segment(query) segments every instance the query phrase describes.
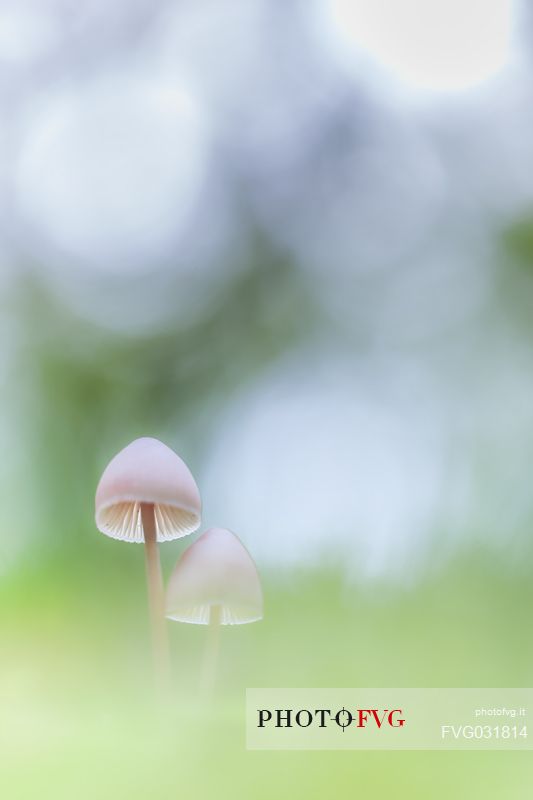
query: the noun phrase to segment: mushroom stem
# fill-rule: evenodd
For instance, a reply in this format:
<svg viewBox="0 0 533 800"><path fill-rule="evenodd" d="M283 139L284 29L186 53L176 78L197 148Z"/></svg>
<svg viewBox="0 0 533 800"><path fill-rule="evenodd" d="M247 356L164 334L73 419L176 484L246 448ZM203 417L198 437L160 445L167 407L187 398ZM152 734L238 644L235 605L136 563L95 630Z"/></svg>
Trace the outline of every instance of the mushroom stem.
<svg viewBox="0 0 533 800"><path fill-rule="evenodd" d="M157 685L159 689L165 688L169 681L169 650L164 611L164 596L162 576L157 540L154 510L154 505L150 503L141 503L141 516L144 534L145 550L145 557L152 639L154 666Z"/></svg>
<svg viewBox="0 0 533 800"><path fill-rule="evenodd" d="M211 605L209 613L209 622L204 656L204 660L202 678L202 694L207 700L211 697L214 689L218 658L221 617L221 611L222 609L220 605Z"/></svg>

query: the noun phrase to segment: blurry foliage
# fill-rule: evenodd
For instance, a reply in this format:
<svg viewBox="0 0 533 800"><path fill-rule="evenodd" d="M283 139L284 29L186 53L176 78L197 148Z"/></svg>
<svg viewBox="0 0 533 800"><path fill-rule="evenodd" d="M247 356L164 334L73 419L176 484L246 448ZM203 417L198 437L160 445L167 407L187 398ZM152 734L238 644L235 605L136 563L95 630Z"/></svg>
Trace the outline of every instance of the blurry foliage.
<svg viewBox="0 0 533 800"><path fill-rule="evenodd" d="M523 265L533 269L533 217L527 215L516 220L504 231L503 240L509 254L517 259L517 261Z"/></svg>
<svg viewBox="0 0 533 800"><path fill-rule="evenodd" d="M33 464L32 497L38 513L41 547L63 550L66 543L83 550L91 549L94 489L101 471L112 455L136 436L153 435L175 446L195 470L201 462L203 447L217 425L217 416L231 397L278 356L312 331L319 321L318 310L303 281L288 259L274 257L263 244L252 255L249 268L227 283L202 316L185 328L177 318L174 326L150 335L136 336L103 331L72 315L40 282L28 279L19 292L18 313L23 335L20 357L20 373L23 377L23 425Z"/></svg>
<svg viewBox="0 0 533 800"><path fill-rule="evenodd" d="M522 327L529 331L533 330L533 216L525 215L517 219L504 230L502 236L502 267L500 271L498 288L502 291L509 318L519 322Z"/></svg>

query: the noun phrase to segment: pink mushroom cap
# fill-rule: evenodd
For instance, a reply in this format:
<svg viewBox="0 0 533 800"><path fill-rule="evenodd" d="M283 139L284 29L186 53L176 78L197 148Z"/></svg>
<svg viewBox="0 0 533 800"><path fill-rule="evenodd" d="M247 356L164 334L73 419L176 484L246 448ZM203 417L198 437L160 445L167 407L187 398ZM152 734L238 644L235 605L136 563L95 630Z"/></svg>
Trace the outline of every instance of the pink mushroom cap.
<svg viewBox="0 0 533 800"><path fill-rule="evenodd" d="M135 440L117 454L106 467L97 488L95 502L95 516L97 528L110 537L131 542L145 542L141 516L141 503L153 503L157 538L159 542L175 539L189 534L198 528L201 518L201 501L198 488L188 467L176 453L157 439L145 437Z"/></svg>
<svg viewBox="0 0 533 800"><path fill-rule="evenodd" d="M254 561L237 536L226 529L214 528L207 531L182 554L170 578L167 591L166 615L169 619L196 624L208 624L211 606L220 606L220 622L225 625L242 624L257 621L263 617L263 599L260 581Z"/></svg>

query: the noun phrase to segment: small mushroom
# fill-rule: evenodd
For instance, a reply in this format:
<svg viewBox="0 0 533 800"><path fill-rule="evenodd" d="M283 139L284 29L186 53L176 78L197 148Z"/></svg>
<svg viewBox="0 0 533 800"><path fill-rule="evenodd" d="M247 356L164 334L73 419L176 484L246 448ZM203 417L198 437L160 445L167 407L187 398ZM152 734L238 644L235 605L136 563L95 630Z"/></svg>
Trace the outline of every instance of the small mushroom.
<svg viewBox="0 0 533 800"><path fill-rule="evenodd" d="M260 581L254 561L237 536L227 529L214 528L207 531L182 554L173 571L167 588L166 615L169 619L188 623L209 625L203 675L203 689L208 695L213 686L216 668L220 625L237 625L261 620L263 613L263 599Z"/></svg>
<svg viewBox="0 0 533 800"><path fill-rule="evenodd" d="M158 542L171 540L190 534L199 527L201 516L201 502L198 488L187 466L177 454L157 439L144 437L134 441L118 453L107 466L97 487L95 503L96 528L108 536L128 542L144 543L155 665L160 679L164 680L168 672L168 646L164 618L164 594L158 548Z"/></svg>

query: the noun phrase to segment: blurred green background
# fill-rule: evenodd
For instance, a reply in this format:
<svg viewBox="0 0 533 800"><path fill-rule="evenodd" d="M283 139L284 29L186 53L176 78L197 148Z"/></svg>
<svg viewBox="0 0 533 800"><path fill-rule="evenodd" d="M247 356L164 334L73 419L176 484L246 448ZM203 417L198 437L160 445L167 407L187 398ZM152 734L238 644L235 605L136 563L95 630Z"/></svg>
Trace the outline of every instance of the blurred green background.
<svg viewBox="0 0 533 800"><path fill-rule="evenodd" d="M67 0L25 1L0 5L0 404L2 502L0 506L0 796L8 798L203 798L356 796L526 798L533 788L533 766L529 753L497 752L246 752L244 733L245 687L479 687L532 686L533 524L533 150L531 14L526 2L371 2L239 0L73 4ZM205 628L171 623L172 689L162 708L154 702L142 548L106 538L94 528L94 492L102 470L117 451L139 435L160 437L186 460L201 487L205 527L230 526L257 561L265 593L265 620L222 630L220 667L213 705L206 711L197 695ZM195 535L160 547L165 577Z"/></svg>

